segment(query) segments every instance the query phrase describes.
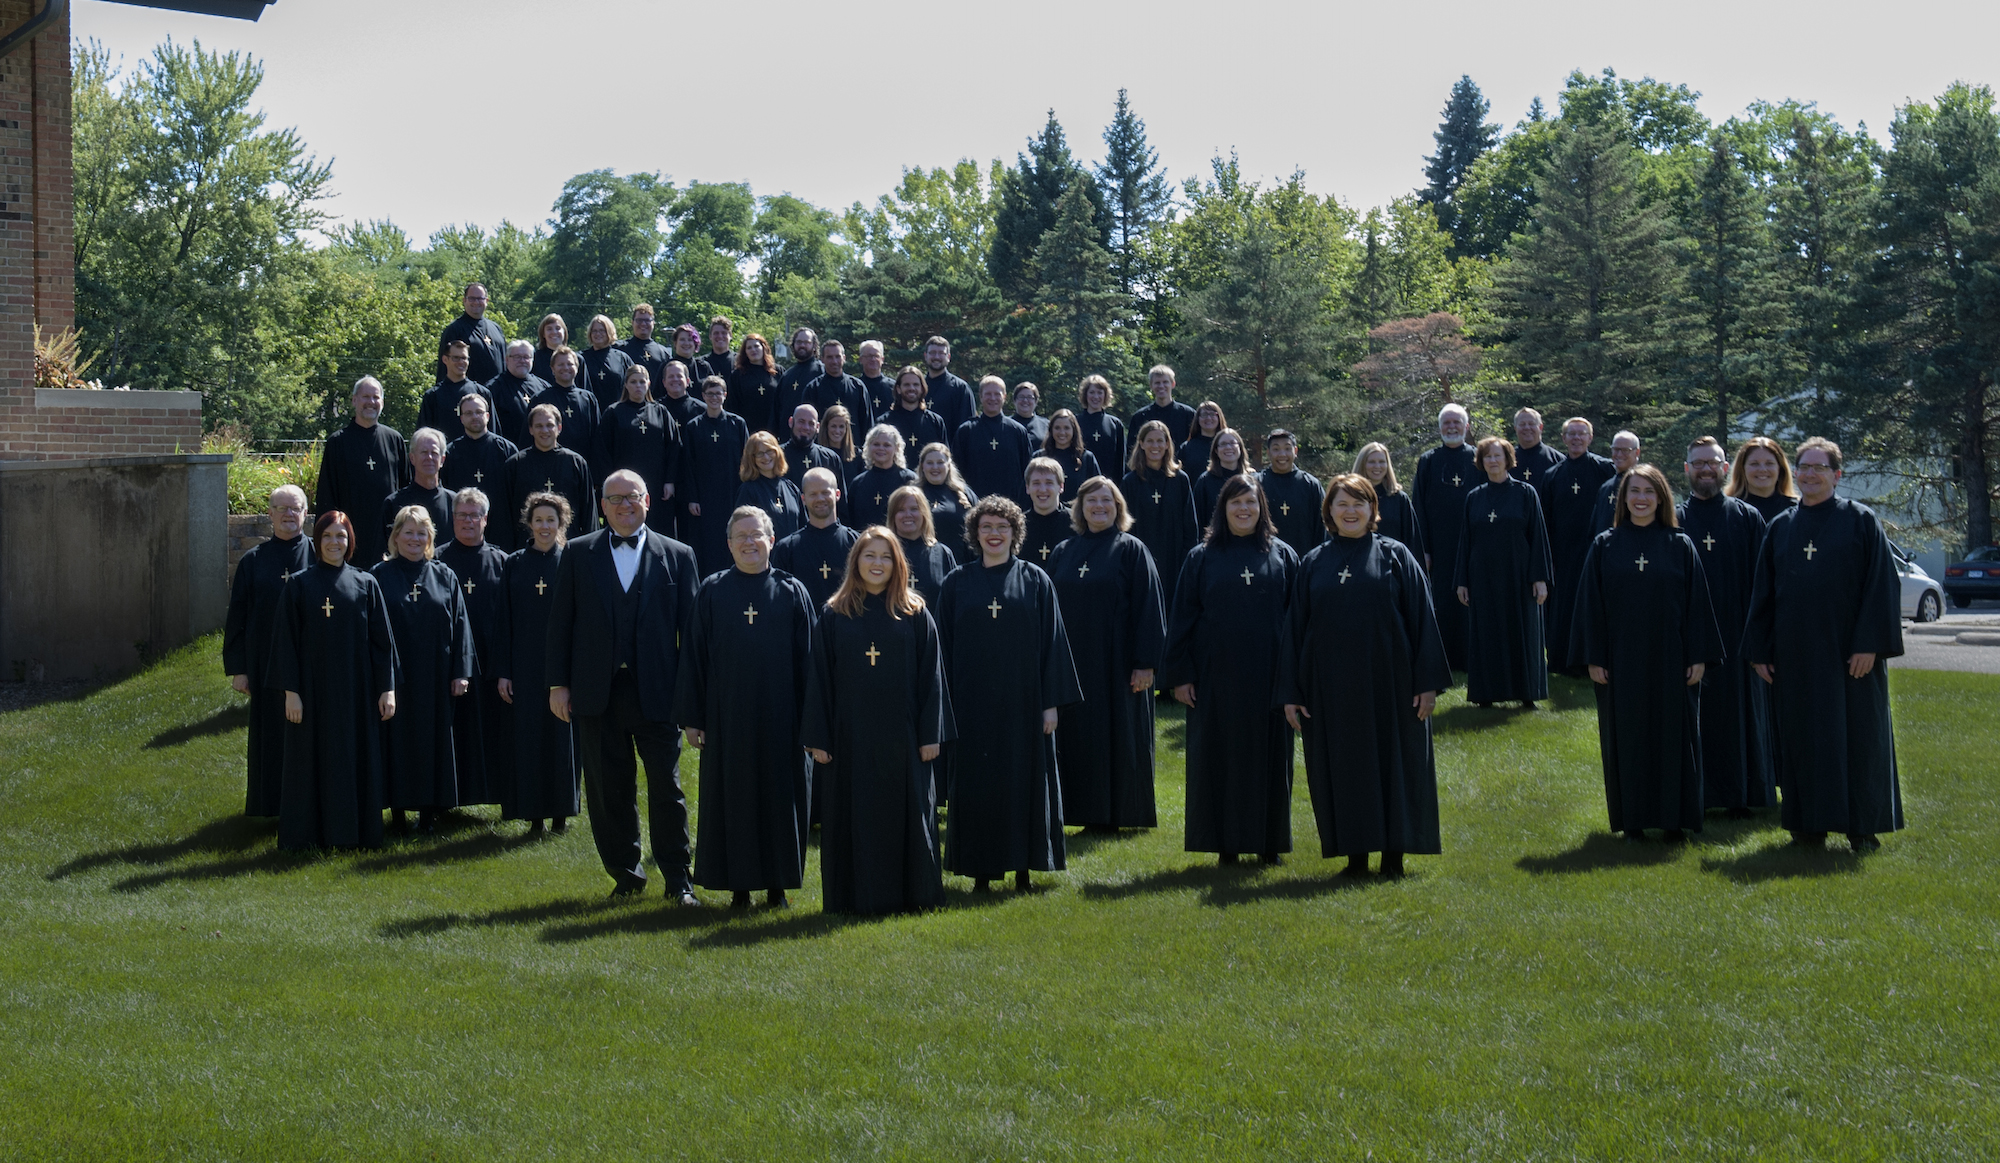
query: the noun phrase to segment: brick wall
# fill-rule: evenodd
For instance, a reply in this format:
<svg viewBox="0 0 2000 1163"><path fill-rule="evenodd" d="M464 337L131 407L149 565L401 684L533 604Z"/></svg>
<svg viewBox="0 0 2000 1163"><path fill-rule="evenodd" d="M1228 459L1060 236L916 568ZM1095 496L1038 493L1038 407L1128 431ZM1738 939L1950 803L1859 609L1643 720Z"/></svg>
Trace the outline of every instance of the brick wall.
<svg viewBox="0 0 2000 1163"><path fill-rule="evenodd" d="M231 514L227 520L227 578L229 586L233 587L234 574L242 558L250 551L273 536L271 517L267 514Z"/></svg>
<svg viewBox="0 0 2000 1163"><path fill-rule="evenodd" d="M67 460L119 456L153 456L198 452L202 442L201 393L181 391L30 390L0 395L0 459Z"/></svg>

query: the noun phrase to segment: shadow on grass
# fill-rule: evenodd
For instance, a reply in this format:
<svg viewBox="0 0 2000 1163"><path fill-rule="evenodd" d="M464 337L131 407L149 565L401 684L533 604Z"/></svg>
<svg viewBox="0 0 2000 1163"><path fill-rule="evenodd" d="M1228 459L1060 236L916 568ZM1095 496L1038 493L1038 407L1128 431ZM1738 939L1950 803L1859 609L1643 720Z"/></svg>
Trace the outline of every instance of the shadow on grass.
<svg viewBox="0 0 2000 1163"><path fill-rule="evenodd" d="M113 890L122 893L135 893L177 882L199 882L221 880L267 873L281 873L295 871L319 862L326 854L318 851L287 851L274 848L246 858L214 861L180 868L128 877L112 885Z"/></svg>
<svg viewBox="0 0 2000 1163"><path fill-rule="evenodd" d="M627 902L601 897L568 897L532 905L474 913L449 912L384 922L376 928L378 935L387 939L400 939L436 935L462 928L488 928L543 925L559 921L572 921L613 910L634 907Z"/></svg>
<svg viewBox="0 0 2000 1163"><path fill-rule="evenodd" d="M1863 857L1847 849L1826 849L1804 848L1788 843L1784 843L1729 857L1705 858L1701 861L1701 871L1717 873L1740 883L1753 883L1798 878L1854 874L1862 871Z"/></svg>
<svg viewBox="0 0 2000 1163"><path fill-rule="evenodd" d="M1300 877L1296 876L1266 877L1258 864L1223 866L1204 864L1180 869L1152 873L1119 884L1084 884L1079 891L1088 899L1120 900L1143 895L1189 891L1197 892L1202 905L1221 908L1264 900L1303 900L1348 891L1356 891L1392 883L1394 879L1375 876L1345 877L1332 870L1322 876Z"/></svg>
<svg viewBox="0 0 2000 1163"><path fill-rule="evenodd" d="M248 727L250 720L250 708L248 702L220 709L202 721L173 728L156 734L144 745L144 749L162 749L177 746L202 737L225 734Z"/></svg>
<svg viewBox="0 0 2000 1163"><path fill-rule="evenodd" d="M1684 851L1685 845L1653 840L1642 842L1627 841L1607 832L1590 834L1579 844L1566 851L1550 855L1526 855L1516 861L1517 867L1534 874L1575 874L1622 867L1642 867L1671 863Z"/></svg>
<svg viewBox="0 0 2000 1163"><path fill-rule="evenodd" d="M819 912L790 915L774 920L760 920L773 914L765 910L746 917L742 913L726 914L720 919L747 922L722 924L689 940L689 949L735 949L746 948L773 941L791 941L825 937L842 930L887 921L893 916L872 916Z"/></svg>
<svg viewBox="0 0 2000 1163"><path fill-rule="evenodd" d="M1490 707L1480 707L1467 702L1441 710L1434 717L1434 725L1443 730L1471 732L1509 724L1521 718L1547 712L1564 712L1596 708L1595 696L1588 681L1550 675L1548 697L1537 701L1534 709L1521 706L1518 701L1499 702ZM1463 690L1463 672L1454 677Z"/></svg>
<svg viewBox="0 0 2000 1163"><path fill-rule="evenodd" d="M209 822L181 839L167 842L148 842L76 856L46 874L46 879L53 881L112 865L137 865L154 866L171 863L184 857L201 853L222 854L243 852L274 839L277 828L277 820L232 815Z"/></svg>
<svg viewBox="0 0 2000 1163"><path fill-rule="evenodd" d="M1080 859L1089 855L1096 849L1107 844L1116 844L1136 839L1152 830L1140 828L1125 828L1109 832L1080 831L1068 834L1065 839L1065 849L1066 859Z"/></svg>
<svg viewBox="0 0 2000 1163"><path fill-rule="evenodd" d="M355 861L355 871L366 873L385 872L415 867L427 867L499 856L518 849L548 841L523 834L507 836L489 832L482 832L436 843L433 837L416 837L415 842L401 841L395 850L368 856ZM483 825L483 821L467 820L461 826L449 830L461 832Z"/></svg>

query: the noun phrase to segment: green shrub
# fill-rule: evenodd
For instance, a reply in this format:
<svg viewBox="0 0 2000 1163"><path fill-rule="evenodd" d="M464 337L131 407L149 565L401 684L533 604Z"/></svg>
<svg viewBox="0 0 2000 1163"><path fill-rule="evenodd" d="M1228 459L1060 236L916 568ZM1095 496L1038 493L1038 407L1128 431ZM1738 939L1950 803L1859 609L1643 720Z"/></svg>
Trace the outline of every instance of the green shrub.
<svg viewBox="0 0 2000 1163"><path fill-rule="evenodd" d="M299 452L271 455L256 453L239 429L224 425L204 438L202 452L208 454L230 454L233 458L228 467L228 490L230 513L235 514L265 513L271 492L285 484L297 485L304 490L309 504L315 494L323 445L317 442Z"/></svg>

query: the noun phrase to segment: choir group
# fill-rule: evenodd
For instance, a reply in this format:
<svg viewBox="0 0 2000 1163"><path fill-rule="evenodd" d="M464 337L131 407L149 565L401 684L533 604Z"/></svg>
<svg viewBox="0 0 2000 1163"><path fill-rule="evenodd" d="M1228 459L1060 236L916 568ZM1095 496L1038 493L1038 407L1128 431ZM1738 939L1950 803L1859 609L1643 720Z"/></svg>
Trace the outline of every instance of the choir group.
<svg viewBox="0 0 2000 1163"><path fill-rule="evenodd" d="M946 872L988 883L1064 868L1065 831L1154 827L1154 700L1186 705L1186 850L1276 862L1289 850L1294 733L1299 736L1322 853L1400 876L1405 855L1441 851L1430 715L1459 669L1474 705L1546 699L1549 669L1590 677L1596 697L1610 826L1634 840L1701 829L1705 812L1771 808L1804 845L1840 832L1860 851L1903 823L1882 659L1902 652L1897 581L1875 514L1836 494L1842 455L1832 442L1749 440L1733 458L1706 436L1686 450L1684 501L1627 431L1599 458L1587 420L1566 420L1561 452L1544 445L1538 413L1468 447L1468 414L1448 405L1406 492L1380 443L1323 483L1300 467L1292 433L1266 433L1264 470L1217 404L1176 402L1172 368L1151 369L1149 404L1124 421L1102 376L1078 386L1083 411L1040 416L1036 385L957 379L944 338L929 340L924 363L885 376L880 342L860 344L860 376L846 373L844 345L795 331L785 372L760 334L734 342L725 318L654 343L652 308L636 307L628 340L601 314L574 351L560 316L543 319L536 343L504 339L475 283L440 343L440 375L409 441L379 422L383 388L370 377L355 385L352 423L328 439L309 529L307 497L289 485L271 496L272 537L238 565L225 637L224 668L251 701L248 813L278 817L281 847L380 845L388 826L434 830L438 812L475 803L559 833L583 809L616 895L647 886L636 788L645 769L651 854L670 899L696 906L695 886L781 903L802 880L810 831L818 826L826 908L875 913L937 904ZM699 832L691 840L677 767L683 743L699 749Z"/></svg>

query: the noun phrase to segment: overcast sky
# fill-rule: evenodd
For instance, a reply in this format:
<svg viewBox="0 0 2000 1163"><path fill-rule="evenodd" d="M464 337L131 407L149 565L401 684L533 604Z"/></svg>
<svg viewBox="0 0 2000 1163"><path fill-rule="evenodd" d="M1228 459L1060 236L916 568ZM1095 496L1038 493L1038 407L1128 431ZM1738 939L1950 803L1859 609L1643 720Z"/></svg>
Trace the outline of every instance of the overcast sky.
<svg viewBox="0 0 2000 1163"><path fill-rule="evenodd" d="M1172 178L1207 173L1209 158L1235 149L1247 174L1269 180L1301 167L1311 188L1365 208L1415 188L1451 83L1467 72L1493 101L1493 119L1511 127L1537 94L1551 105L1571 68L1689 84L1711 118L1726 118L1754 99L1814 101L1848 125L1863 121L1882 139L1898 104L1932 98L1954 80L2000 85L2000 2L1878 3L1690 0L1649 6L1597 2L1350 4L1318 0L1127 4L1020 0L1004 5L770 0L748 5L626 0L278 0L257 23L77 0L73 34L102 41L130 67L166 37L251 53L267 67L260 98L272 126L292 126L335 173L330 212L342 219L390 218L420 240L442 224L543 223L564 179L592 168L662 172L676 181L748 181L757 194L788 192L833 209L889 191L904 167L948 165L960 157L1013 159L1053 105L1078 155L1095 162L1119 87L1126 88Z"/></svg>

